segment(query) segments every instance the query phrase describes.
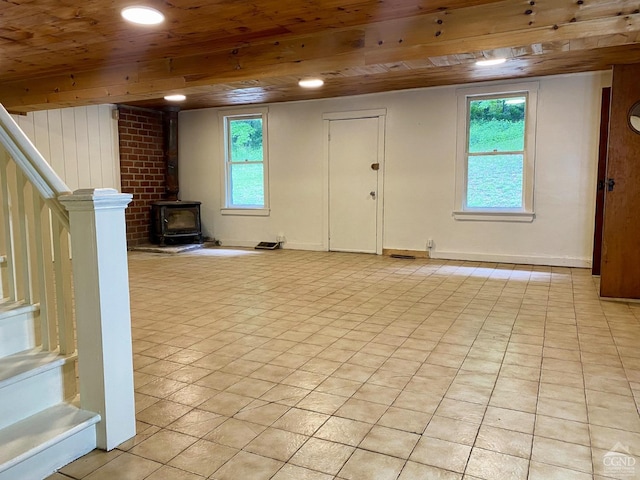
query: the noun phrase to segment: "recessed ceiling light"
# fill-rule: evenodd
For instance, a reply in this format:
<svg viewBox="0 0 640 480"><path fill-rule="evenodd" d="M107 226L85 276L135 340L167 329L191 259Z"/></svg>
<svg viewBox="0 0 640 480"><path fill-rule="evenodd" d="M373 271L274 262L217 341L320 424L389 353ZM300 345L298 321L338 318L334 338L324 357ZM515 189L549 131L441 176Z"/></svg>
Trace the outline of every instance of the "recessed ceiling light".
<svg viewBox="0 0 640 480"><path fill-rule="evenodd" d="M172 94L174 95L170 95L164 96L164 99L168 101L177 102L184 101L186 98L186 96L182 94Z"/></svg>
<svg viewBox="0 0 640 480"><path fill-rule="evenodd" d="M324 83L325 82L321 79L317 78L310 78L306 79L303 79L298 82L299 86L300 86L304 88L316 88L321 87Z"/></svg>
<svg viewBox="0 0 640 480"><path fill-rule="evenodd" d="M506 62L506 58L496 58L494 59L490 59L477 61L476 64L478 66L493 66L501 64L505 62Z"/></svg>
<svg viewBox="0 0 640 480"><path fill-rule="evenodd" d="M153 8L144 6L130 6L122 9L121 14L124 19L133 23L144 25L156 25L162 23L164 20L164 15L159 11Z"/></svg>

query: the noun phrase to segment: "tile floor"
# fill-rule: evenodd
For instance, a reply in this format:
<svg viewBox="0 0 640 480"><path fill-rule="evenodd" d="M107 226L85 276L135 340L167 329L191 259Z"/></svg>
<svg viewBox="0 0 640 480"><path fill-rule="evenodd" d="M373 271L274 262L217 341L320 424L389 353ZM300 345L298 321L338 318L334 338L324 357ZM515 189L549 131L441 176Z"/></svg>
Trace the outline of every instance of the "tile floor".
<svg viewBox="0 0 640 480"><path fill-rule="evenodd" d="M109 453L95 451L62 469L49 480L77 479L96 480L272 480L561 479L640 478L640 432L638 401L640 397L640 305L599 301L596 282L588 270L463 262L396 259L366 255L314 252L205 249L175 256L132 252L130 266L138 436Z"/></svg>

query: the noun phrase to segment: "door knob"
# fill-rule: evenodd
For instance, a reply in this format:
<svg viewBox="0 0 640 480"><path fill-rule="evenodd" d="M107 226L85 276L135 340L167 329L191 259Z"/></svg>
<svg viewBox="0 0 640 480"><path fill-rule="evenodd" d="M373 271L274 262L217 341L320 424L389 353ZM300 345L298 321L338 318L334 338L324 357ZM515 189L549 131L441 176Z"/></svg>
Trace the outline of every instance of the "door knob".
<svg viewBox="0 0 640 480"><path fill-rule="evenodd" d="M371 191L370 194L370 195L374 200L376 197L376 193L375 191Z"/></svg>

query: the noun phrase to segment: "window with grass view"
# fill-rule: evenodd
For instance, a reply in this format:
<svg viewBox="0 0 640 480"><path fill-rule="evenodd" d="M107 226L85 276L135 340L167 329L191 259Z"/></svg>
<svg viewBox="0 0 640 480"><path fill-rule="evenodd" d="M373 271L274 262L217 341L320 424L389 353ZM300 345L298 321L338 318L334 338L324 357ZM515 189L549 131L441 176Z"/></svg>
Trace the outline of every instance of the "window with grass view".
<svg viewBox="0 0 640 480"><path fill-rule="evenodd" d="M250 115L230 116L225 117L226 196L226 207L231 208L265 208L265 148L264 135L265 127L263 114Z"/></svg>
<svg viewBox="0 0 640 480"><path fill-rule="evenodd" d="M525 143L527 95L521 94L515 96L468 98L467 163L466 194L465 205L467 209L522 209L524 205Z"/></svg>

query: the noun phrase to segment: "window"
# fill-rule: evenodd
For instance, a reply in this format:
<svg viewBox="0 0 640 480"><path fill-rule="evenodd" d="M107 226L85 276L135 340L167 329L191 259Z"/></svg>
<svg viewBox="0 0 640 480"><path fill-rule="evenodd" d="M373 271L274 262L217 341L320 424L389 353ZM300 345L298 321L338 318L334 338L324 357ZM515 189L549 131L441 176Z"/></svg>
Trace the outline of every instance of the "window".
<svg viewBox="0 0 640 480"><path fill-rule="evenodd" d="M225 112L222 116L224 126L225 192L225 202L222 214L264 215L268 214L267 161L266 109L244 113L233 113Z"/></svg>
<svg viewBox="0 0 640 480"><path fill-rule="evenodd" d="M534 157L535 145L535 117L537 98L537 83L528 83L512 86L495 86L483 89L466 89L458 91L458 146L455 218L461 220L483 220L532 221L534 217L533 206Z"/></svg>

